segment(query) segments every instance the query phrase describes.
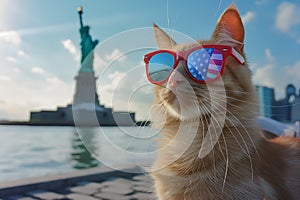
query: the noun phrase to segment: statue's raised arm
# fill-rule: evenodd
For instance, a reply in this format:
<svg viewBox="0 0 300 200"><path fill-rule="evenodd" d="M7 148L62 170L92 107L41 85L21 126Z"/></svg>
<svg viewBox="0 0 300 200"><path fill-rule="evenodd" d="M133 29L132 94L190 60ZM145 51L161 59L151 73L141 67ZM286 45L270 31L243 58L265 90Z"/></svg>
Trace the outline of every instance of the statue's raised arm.
<svg viewBox="0 0 300 200"><path fill-rule="evenodd" d="M80 71L85 71L89 72L93 70L93 64L94 54L94 50L97 45L99 41L98 40L94 40L93 42L91 35L90 37L89 31L90 27L88 26L84 26L82 18L83 11L81 6L80 8L79 6L78 11L80 19L80 26L81 44L80 42L81 48L81 66Z"/></svg>

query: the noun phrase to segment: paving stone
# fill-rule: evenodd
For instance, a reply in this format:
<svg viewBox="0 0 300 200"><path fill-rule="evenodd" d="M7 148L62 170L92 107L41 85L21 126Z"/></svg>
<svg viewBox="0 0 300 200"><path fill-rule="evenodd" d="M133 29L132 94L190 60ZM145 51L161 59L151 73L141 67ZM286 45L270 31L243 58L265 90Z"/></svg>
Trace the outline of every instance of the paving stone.
<svg viewBox="0 0 300 200"><path fill-rule="evenodd" d="M72 194L68 194L66 197L71 200L99 200L100 198L89 196L81 194L75 193L70 193Z"/></svg>
<svg viewBox="0 0 300 200"><path fill-rule="evenodd" d="M133 187L138 186L152 187L153 185L153 183L151 182L137 181L133 181L132 184Z"/></svg>
<svg viewBox="0 0 300 200"><path fill-rule="evenodd" d="M152 180L150 176L146 175L139 175L134 177L133 176L132 180L137 181L141 181L152 182Z"/></svg>
<svg viewBox="0 0 300 200"><path fill-rule="evenodd" d="M94 184L89 184L82 186L78 186L70 188L70 191L76 193L84 194L87 195L91 195L95 194L99 192L100 188L98 187Z"/></svg>
<svg viewBox="0 0 300 200"><path fill-rule="evenodd" d="M157 199L154 194L138 193L133 194L135 195L131 195L130 200L155 200Z"/></svg>
<svg viewBox="0 0 300 200"><path fill-rule="evenodd" d="M6 199L8 200L37 200L35 198L22 196L21 195L17 195L15 196L11 196ZM1 198L0 200L2 200Z"/></svg>
<svg viewBox="0 0 300 200"><path fill-rule="evenodd" d="M37 191L32 191L27 194L33 197L45 200L55 200L64 199L65 197L65 196L60 194L44 190L35 190Z"/></svg>
<svg viewBox="0 0 300 200"><path fill-rule="evenodd" d="M123 187L115 186L111 186L109 187L103 188L102 187L101 192L106 193L117 194L121 195L125 195L133 193L133 189L129 188L131 187L121 186Z"/></svg>
<svg viewBox="0 0 300 200"><path fill-rule="evenodd" d="M6 199L11 200L17 200L24 197L25 196L17 195L13 195L15 196L10 196ZM2 200L2 199L1 198L1 200Z"/></svg>
<svg viewBox="0 0 300 200"><path fill-rule="evenodd" d="M97 197L101 199L108 200L128 200L132 197L128 196L126 196L118 194L104 193L100 193L93 196Z"/></svg>
<svg viewBox="0 0 300 200"><path fill-rule="evenodd" d="M109 181L106 181L102 183L104 186L118 185L122 186L123 185L131 185L132 183L132 181L127 179L119 178L115 179Z"/></svg>
<svg viewBox="0 0 300 200"><path fill-rule="evenodd" d="M83 181L79 183L78 186L86 186L94 188L101 188L105 186L101 183L94 182L90 182L84 181L83 183Z"/></svg>
<svg viewBox="0 0 300 200"><path fill-rule="evenodd" d="M153 193L154 192L154 188L151 186L134 186L133 189L135 191L147 193Z"/></svg>

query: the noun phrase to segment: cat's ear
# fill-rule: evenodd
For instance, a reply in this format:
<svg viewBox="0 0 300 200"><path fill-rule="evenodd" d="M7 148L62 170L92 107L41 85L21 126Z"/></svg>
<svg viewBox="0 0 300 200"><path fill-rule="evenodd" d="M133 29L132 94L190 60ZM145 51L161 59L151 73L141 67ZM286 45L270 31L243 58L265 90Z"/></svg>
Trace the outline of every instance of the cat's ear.
<svg viewBox="0 0 300 200"><path fill-rule="evenodd" d="M176 42L167 34L160 28L155 24L153 24L154 33L156 41L157 44L160 49L172 49L176 44Z"/></svg>
<svg viewBox="0 0 300 200"><path fill-rule="evenodd" d="M236 4L233 4L227 8L220 17L219 19L215 30L213 36L214 37L223 41L231 43L237 47L238 48L239 47L243 48L244 38L244 27L239 13L235 5ZM225 40L227 39L228 41Z"/></svg>

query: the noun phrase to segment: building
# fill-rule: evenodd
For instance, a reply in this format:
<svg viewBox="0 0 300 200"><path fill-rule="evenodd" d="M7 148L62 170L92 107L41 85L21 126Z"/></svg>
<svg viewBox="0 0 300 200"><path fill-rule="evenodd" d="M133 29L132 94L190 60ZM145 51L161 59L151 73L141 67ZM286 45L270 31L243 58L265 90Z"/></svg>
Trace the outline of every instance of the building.
<svg viewBox="0 0 300 200"><path fill-rule="evenodd" d="M275 89L261 86L256 86L256 88L258 99L260 106L260 113L262 116L269 117L278 121L290 123L293 122L300 121L300 89L297 95L296 90L296 89L294 85L290 84L286 86L286 93L284 98L277 100L275 99L274 90Z"/></svg>
<svg viewBox="0 0 300 200"><path fill-rule="evenodd" d="M135 113L131 112L114 112L112 108L107 108L99 103L99 97L97 93L96 80L95 73L93 68L94 54L94 50L98 43L98 40L93 40L89 33L89 27L83 24L82 16L83 12L80 6L78 10L80 20L81 52L81 65L78 74L75 78L76 82L76 87L73 100L73 104L66 107L58 107L57 110L49 111L31 112L29 124L54 125L66 125L89 126L95 126L99 125L108 126L115 126L117 125L126 126L135 124Z"/></svg>
<svg viewBox="0 0 300 200"><path fill-rule="evenodd" d="M272 117L272 105L275 98L274 97L274 89L272 88L264 87L260 86L256 86L256 91L258 99L259 105L259 109L260 115L267 117Z"/></svg>

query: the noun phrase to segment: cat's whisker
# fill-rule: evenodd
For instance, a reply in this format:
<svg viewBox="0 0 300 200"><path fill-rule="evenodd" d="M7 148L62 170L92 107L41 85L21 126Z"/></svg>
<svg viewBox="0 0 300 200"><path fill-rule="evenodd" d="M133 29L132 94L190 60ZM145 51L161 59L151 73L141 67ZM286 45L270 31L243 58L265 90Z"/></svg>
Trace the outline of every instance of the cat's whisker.
<svg viewBox="0 0 300 200"><path fill-rule="evenodd" d="M202 145L204 145L203 143L205 136L206 138L208 134L209 135L211 144L211 148L213 151L214 146L214 144L212 144L212 134L210 129L206 130L208 131L206 135L206 137L203 133L202 135L203 139L202 140ZM213 159L214 174L215 173L216 173L216 164L215 153L216 152L212 151ZM205 111L206 109L206 112L210 113L211 117L212 116L211 112L205 107L207 106L201 106L201 109L202 107ZM208 120L206 124L209 124ZM215 131L215 127L213 127L214 129ZM203 146L199 147L202 148L202 147ZM200 153L200 148L199 151ZM216 176L216 174L214 175ZM203 132L204 134L204 131Z"/></svg>
<svg viewBox="0 0 300 200"><path fill-rule="evenodd" d="M229 167L229 156L228 149L225 137L222 133L222 135L225 147L226 157L226 164L224 177L222 191L223 193L224 191L225 186L228 173ZM221 151L222 153L222 150Z"/></svg>
<svg viewBox="0 0 300 200"><path fill-rule="evenodd" d="M246 155L250 155L249 149L246 142L245 141L242 136L238 129L236 128L236 124L234 123L233 122L230 118L229 119L227 115L226 117L227 121L231 123L235 129L235 131L237 131L242 139L243 139L243 141L247 150L247 154L245 151L244 153L246 153ZM234 135L231 130L228 124L225 123L225 125L232 135L234 136ZM235 138L239 145L242 149L244 151L241 145L238 141L238 139L236 139L236 136ZM240 121L236 121L242 126L244 126ZM232 116L232 112L231 114L227 109L227 113L228 111ZM217 114L219 113L214 113Z"/></svg>
<svg viewBox="0 0 300 200"><path fill-rule="evenodd" d="M257 155L259 156L258 151L254 142L250 134L247 129L241 121L232 113L228 110L227 109L227 113L233 117L240 125L250 140L252 144L252 146L254 149ZM236 130L237 133L239 134L243 141L247 150L247 154L249 158L249 161L252 173L252 180L254 176L252 159L251 157L251 153L245 140L243 136L240 131L236 128L236 126L229 117L228 119L233 126ZM230 132L232 133L231 130ZM230 128L229 129L230 131Z"/></svg>
<svg viewBox="0 0 300 200"><path fill-rule="evenodd" d="M229 100L231 100L235 102L239 102L244 103L250 105L256 106L260 106L260 104L258 103L252 102L254 101L249 101L241 100L241 99L229 96L225 97ZM220 94L215 93L214 95L218 96Z"/></svg>
<svg viewBox="0 0 300 200"><path fill-rule="evenodd" d="M228 149L226 140L224 134L222 134L223 139L226 153L226 157L225 162L226 163L224 179L223 184L223 190L224 190L226 182L226 179L228 174L229 164ZM251 170L252 172L252 178L253 176L253 168L251 155L248 149L248 147L246 143L245 145L248 152L244 154L248 155L250 163ZM228 129L234 138L239 144L242 150L243 151L244 151L242 147L238 141L235 136L232 132L230 128L229 128L227 124L224 125L228 128ZM241 134L240 136L243 138L243 137ZM213 113L216 114L218 113ZM234 126L236 129L235 125ZM239 132L238 129L237 131ZM213 117L213 114L212 115ZM221 151L222 153L222 150Z"/></svg>
<svg viewBox="0 0 300 200"><path fill-rule="evenodd" d="M226 118L230 124L232 124L235 129L242 139L243 139L243 143L244 143L247 150L247 155L251 154L250 153L248 146L246 142L242 136L240 132L236 127L236 123L234 123L227 115ZM238 125L241 125L245 132L248 133L248 132L243 123L232 114L234 113L231 113L227 108L226 112L231 115L231 116L235 118L236 122L240 124ZM230 128L229 125L225 123L226 127L227 125L228 130L230 130L232 134L232 132ZM223 106L221 105L219 105L221 104L217 102L213 102L219 106ZM209 104L210 100L206 99L205 99ZM253 144L255 147L254 143Z"/></svg>

